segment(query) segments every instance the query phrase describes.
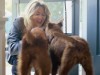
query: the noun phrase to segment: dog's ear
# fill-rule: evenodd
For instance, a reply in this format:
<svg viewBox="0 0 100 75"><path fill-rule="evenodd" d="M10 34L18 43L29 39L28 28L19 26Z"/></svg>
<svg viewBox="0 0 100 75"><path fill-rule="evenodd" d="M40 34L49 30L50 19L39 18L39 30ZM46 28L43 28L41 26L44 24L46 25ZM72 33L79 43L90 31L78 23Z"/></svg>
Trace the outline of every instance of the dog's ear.
<svg viewBox="0 0 100 75"><path fill-rule="evenodd" d="M53 26L53 23L48 23L48 27L50 30Z"/></svg>
<svg viewBox="0 0 100 75"><path fill-rule="evenodd" d="M58 24L60 27L60 29L63 25L62 22L59 22Z"/></svg>
<svg viewBox="0 0 100 75"><path fill-rule="evenodd" d="M58 23L58 24L60 27L60 29L63 25L63 20L60 20Z"/></svg>

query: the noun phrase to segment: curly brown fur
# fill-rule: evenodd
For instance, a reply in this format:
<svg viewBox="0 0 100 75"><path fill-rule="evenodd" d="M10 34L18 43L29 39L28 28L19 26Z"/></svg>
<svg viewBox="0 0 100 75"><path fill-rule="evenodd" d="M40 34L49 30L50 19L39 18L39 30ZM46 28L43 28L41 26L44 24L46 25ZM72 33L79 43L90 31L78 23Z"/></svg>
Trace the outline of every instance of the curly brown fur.
<svg viewBox="0 0 100 75"><path fill-rule="evenodd" d="M48 43L45 33L41 28L37 27L35 29L34 27L31 31L27 31L25 35L23 36L22 41L22 49L18 57L18 68L17 66L18 71L18 75L30 75L31 69L33 66L35 70L35 75L49 75L51 71L51 60L48 53Z"/></svg>
<svg viewBox="0 0 100 75"><path fill-rule="evenodd" d="M73 66L79 63L81 64L86 72L86 75L93 75L92 61L90 51L89 53L89 48L87 42L83 39L77 36L69 36L64 34L61 29L62 25L62 23L54 24L56 23L49 23L47 27L46 28L45 33L46 31L46 37L47 35L50 45L50 51L52 62L52 75L56 75L57 71L58 73L58 75L68 75L69 72Z"/></svg>

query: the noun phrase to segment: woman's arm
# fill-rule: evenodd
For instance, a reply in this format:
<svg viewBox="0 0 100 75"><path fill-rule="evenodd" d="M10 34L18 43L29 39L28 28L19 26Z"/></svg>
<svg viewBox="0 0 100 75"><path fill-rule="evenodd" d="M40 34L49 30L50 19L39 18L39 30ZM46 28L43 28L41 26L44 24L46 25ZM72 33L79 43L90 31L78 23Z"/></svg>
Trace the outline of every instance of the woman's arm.
<svg viewBox="0 0 100 75"><path fill-rule="evenodd" d="M7 43L8 47L7 50L10 55L17 55L19 52L21 48L21 44L22 34L22 29L23 29L21 25L24 24L22 22L24 21L20 19L22 18L16 18L13 23L13 25L10 31L7 39Z"/></svg>

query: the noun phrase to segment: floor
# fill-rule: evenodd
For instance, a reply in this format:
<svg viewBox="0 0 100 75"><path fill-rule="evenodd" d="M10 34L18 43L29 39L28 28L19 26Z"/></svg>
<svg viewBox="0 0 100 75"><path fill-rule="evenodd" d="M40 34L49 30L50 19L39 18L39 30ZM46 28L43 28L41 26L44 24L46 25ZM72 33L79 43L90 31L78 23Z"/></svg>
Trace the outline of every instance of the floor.
<svg viewBox="0 0 100 75"><path fill-rule="evenodd" d="M11 75L11 65L6 62L5 65L6 63L6 69L5 67L6 71L6 75Z"/></svg>
<svg viewBox="0 0 100 75"><path fill-rule="evenodd" d="M6 75L12 75L11 72L11 65L6 62ZM81 65L79 65L79 75L85 75L82 69ZM32 70L31 75L34 75L34 72Z"/></svg>

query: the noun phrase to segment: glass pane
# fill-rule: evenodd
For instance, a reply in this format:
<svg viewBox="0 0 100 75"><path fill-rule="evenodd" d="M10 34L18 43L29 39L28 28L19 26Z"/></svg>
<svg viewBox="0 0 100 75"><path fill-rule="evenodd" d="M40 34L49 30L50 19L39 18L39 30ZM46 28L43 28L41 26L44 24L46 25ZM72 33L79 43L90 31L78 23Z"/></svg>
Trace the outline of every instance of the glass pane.
<svg viewBox="0 0 100 75"><path fill-rule="evenodd" d="M66 7L65 13L66 12L65 18L66 16L65 21L65 26L66 24L65 28L66 26L65 31L67 33L72 33L72 1L66 1L66 6L65 4Z"/></svg>
<svg viewBox="0 0 100 75"><path fill-rule="evenodd" d="M62 10L64 10L63 6L64 8L64 3L62 2L46 2L46 4L47 4L51 14L51 16L50 20L53 21L58 21L59 19L63 19L64 11Z"/></svg>
<svg viewBox="0 0 100 75"><path fill-rule="evenodd" d="M20 13L19 11L20 15L23 14L25 8L27 4L28 3L21 3L20 5L19 3L19 7Z"/></svg>
<svg viewBox="0 0 100 75"><path fill-rule="evenodd" d="M64 19L63 23L63 27L62 28L64 33L72 33L72 1L65 1L59 2L61 1L57 2L47 2L47 4L51 13L51 21L58 21Z"/></svg>
<svg viewBox="0 0 100 75"><path fill-rule="evenodd" d="M81 37L82 37L87 40L87 0L80 0L80 20L79 23L80 21L79 30L80 28L79 32L81 33L79 33Z"/></svg>

